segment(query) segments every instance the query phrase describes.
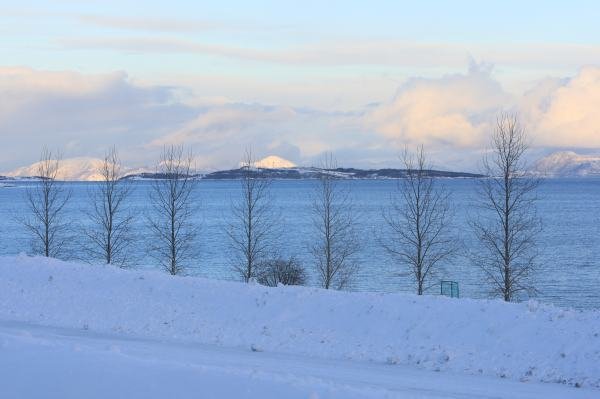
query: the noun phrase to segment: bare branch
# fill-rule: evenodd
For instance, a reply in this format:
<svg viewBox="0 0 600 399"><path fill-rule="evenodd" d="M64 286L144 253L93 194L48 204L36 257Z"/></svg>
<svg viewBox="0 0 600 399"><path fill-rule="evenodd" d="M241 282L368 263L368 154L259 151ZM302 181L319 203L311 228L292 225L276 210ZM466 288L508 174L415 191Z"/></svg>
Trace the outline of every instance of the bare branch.
<svg viewBox="0 0 600 399"><path fill-rule="evenodd" d="M503 114L498 118L495 130L492 136L492 151L483 158L484 173L489 177L480 181L479 190L480 201L478 205L481 211L479 216L470 220L470 224L480 244L479 250L474 250L470 253L473 262L482 269L491 288L493 294L499 295L506 301L518 300L521 294L531 295L536 292L530 279L536 267L536 238L541 229L541 222L537 215L535 203L537 199L535 193L540 183L540 179L527 175L524 155L527 149L526 134L520 124L516 115Z"/></svg>
<svg viewBox="0 0 600 399"><path fill-rule="evenodd" d="M336 163L332 155L328 153L322 163L322 172L314 187L312 210L315 242L311 245L311 251L315 260L320 285L326 289L343 289L349 286L358 269L358 265L356 261L356 255L360 248L359 242L356 232L356 213L349 195L349 191L341 186L339 180L335 175Z"/></svg>
<svg viewBox="0 0 600 399"><path fill-rule="evenodd" d="M153 181L150 199L152 206L152 214L148 219L150 228L154 238L151 248L151 254L162 266L166 271L172 275L182 274L197 257L197 249L195 245L198 231L198 227L194 225L192 219L197 206L194 199L195 189L192 166L193 158L191 152L186 154L182 146L167 146L163 150L157 169L157 179Z"/></svg>
<svg viewBox="0 0 600 399"><path fill-rule="evenodd" d="M92 258L100 259L107 264L114 264L122 267L132 263L128 250L132 241L131 226L135 217L125 207L125 203L131 192L132 186L128 180L123 180L123 169L116 148L112 147L106 154L98 171L101 179L90 194L92 208L87 214L93 226L84 232L88 240L86 247L87 251Z"/></svg>
<svg viewBox="0 0 600 399"><path fill-rule="evenodd" d="M247 148L242 164L242 177L240 181L241 189L241 197L231 203L233 219L227 228L226 232L229 237L234 256L233 263L233 270L246 282L253 278L258 277L259 265L268 259L273 251L273 243L279 217L274 211L271 199L271 189L272 179L265 174L262 169L254 167L255 161L251 150Z"/></svg>
<svg viewBox="0 0 600 399"><path fill-rule="evenodd" d="M50 150L44 148L37 166L37 176L39 180L36 184L28 189L25 194L25 199L31 214L20 221L33 236L33 252L48 257L57 257L66 255L65 251L69 240L68 234L69 224L64 215L65 208L71 197L71 192L65 188L64 182L58 180L61 157L60 153L53 154Z"/></svg>
<svg viewBox="0 0 600 399"><path fill-rule="evenodd" d="M450 227L452 215L449 200L449 194L443 186L437 184L436 180L428 174L429 169L425 152L421 145L414 155L405 150L402 158L406 172L406 177L397 182L397 193L391 197L391 206L384 212L383 216L388 228L387 234L380 239L382 245L390 255L399 261L411 274L415 282L417 295L422 295L431 280L435 278L444 261L449 260L456 252L455 240L450 234Z"/></svg>

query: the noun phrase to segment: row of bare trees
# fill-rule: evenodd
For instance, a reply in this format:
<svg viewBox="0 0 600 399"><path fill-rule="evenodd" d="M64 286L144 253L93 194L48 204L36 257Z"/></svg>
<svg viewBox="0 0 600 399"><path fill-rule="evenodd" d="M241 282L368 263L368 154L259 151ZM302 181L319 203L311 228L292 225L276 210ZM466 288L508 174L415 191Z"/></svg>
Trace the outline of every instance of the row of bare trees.
<svg viewBox="0 0 600 399"><path fill-rule="evenodd" d="M251 151L247 151L243 162L240 197L232 200L232 219L226 229L231 245L233 270L245 282L256 279L276 284L274 278L283 283L291 281L298 283L306 281L306 273L294 258L284 260L277 252L277 240L281 217L273 208L271 189L272 180L255 167ZM170 146L163 149L157 168L157 179L153 180L149 200L153 211L146 217L151 234L149 252L165 271L173 275L182 274L198 257L198 227L192 220L198 209L198 197L195 193L193 155L179 146ZM125 266L131 263L129 250L132 242L132 225L136 216L124 205L132 191L131 180L123 179L124 171L116 150L112 148L105 156L98 170L99 180L90 193L91 210L86 212L89 222L83 233L86 240L84 248L88 257L109 264ZM353 256L359 248L356 236L354 215L347 190L343 190L333 175L323 174L315 189L312 207L316 241L311 246L320 283L323 287L341 289L347 287L356 269L356 263ZM74 239L68 234L72 227L65 214L65 208L71 197L71 192L59 178L60 155L44 149L37 167L38 183L25 193L32 216L22 221L34 238L34 252L49 257L59 257L67 252L65 246ZM324 169L336 169L331 155L324 163Z"/></svg>
<svg viewBox="0 0 600 399"><path fill-rule="evenodd" d="M469 223L479 244L466 252L470 260L481 269L493 292L507 301L517 300L522 292L532 294L534 290L530 280L536 264L535 238L540 230L540 221L535 212L536 190L540 181L525 174L524 155L527 148L526 135L515 116L501 115L492 136L492 147L483 159L484 173L489 177L479 180L478 212L472 214ZM378 235L382 246L413 280L419 296L436 283L440 270L462 250L452 225L453 213L449 192L432 175L425 150L421 146L414 154L406 150L402 158L407 176L398 180L396 192L383 214L387 230ZM270 285L306 282L306 273L295 258L285 259L277 252L282 218L273 205L271 189L272 181L261 169L255 167L251 151L247 151L243 160L240 196L232 201L232 219L225 229L231 244L232 268L243 281L258 280ZM198 211L197 186L194 182L193 155L179 146L164 147L157 169L158 178L153 181L149 199L153 211L145 218L153 237L147 248L162 267L172 275L182 274L198 257L198 227L192 218ZM337 166L332 155L326 155L321 166L323 172L313 188L311 209L313 230L310 248L319 285L327 289L346 289L358 271L357 256L360 246L357 230L357 213L347 188L335 174ZM100 181L90 194L92 206L87 215L90 222L84 232L87 239L86 249L89 255L108 264L128 265L134 213L124 205L132 190L131 182L125 178L117 152L113 147L106 155L99 169ZM31 217L22 221L34 239L34 251L45 256L59 256L69 240L67 233L69 227L63 214L72 194L58 178L60 157L44 149L37 171L41 181L25 194Z"/></svg>
<svg viewBox="0 0 600 399"><path fill-rule="evenodd" d="M426 155L422 146L413 154L406 152L403 157L407 177L398 181L397 195L392 198L392 204L384 217L389 230L382 240L383 247L403 265L415 282L417 294L421 294L434 283L442 265L462 251L471 262L481 270L493 294L507 301L519 300L521 294L533 295L535 291L532 279L537 263L536 239L541 231L541 221L536 212L536 191L541 179L526 174L525 153L528 147L526 133L515 115L505 114L499 117L491 138L491 147L483 159L483 173L488 178L478 179L478 202L474 205L477 211L470 213L468 221L478 244L469 248L463 248L451 226L453 214L449 194L443 186L431 176Z"/></svg>
<svg viewBox="0 0 600 399"><path fill-rule="evenodd" d="M165 178L154 180L150 196L153 211L147 220L154 237L150 245L151 252L167 272L178 275L184 268L183 264L192 257L192 240L196 231L190 223L193 205L191 197L194 186L191 181L191 155L184 154L181 146L164 148L157 170ZM109 264L125 266L131 263L129 251L132 240L132 225L136 217L125 205L132 191L131 181L127 180L116 149L112 148L107 153L98 168L99 181L93 187L89 193L91 209L85 213L89 221L88 225L82 232L85 238L84 251L88 257ZM21 220L33 238L33 252L48 257L66 256L67 248L76 238L69 233L75 229L64 212L73 192L59 179L59 173L61 158L60 154L44 149L35 170L39 182L26 191L26 200L31 214Z"/></svg>
<svg viewBox="0 0 600 399"><path fill-rule="evenodd" d="M227 232L232 244L232 253L236 255L233 268L245 282L254 279L267 281L273 284L276 276L282 284L292 277L295 282L305 281L305 275L296 259L283 260L277 252L277 238L280 234L281 216L273 207L271 190L272 180L259 169L252 166L256 162L248 149L242 162L241 197L232 206L234 219L228 227ZM317 278L320 286L326 289L342 289L348 287L357 269L355 255L359 248L355 227L356 223L355 214L347 190L343 189L335 175L323 172L314 188L312 208L313 240L310 249L315 261ZM324 159L322 170L331 171L336 169L334 158L330 155Z"/></svg>

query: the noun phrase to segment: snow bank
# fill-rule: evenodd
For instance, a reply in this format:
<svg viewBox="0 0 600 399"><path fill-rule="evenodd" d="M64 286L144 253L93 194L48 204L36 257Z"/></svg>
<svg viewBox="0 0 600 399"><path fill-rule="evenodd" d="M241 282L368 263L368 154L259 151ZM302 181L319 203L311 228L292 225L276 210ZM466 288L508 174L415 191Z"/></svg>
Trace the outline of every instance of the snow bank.
<svg viewBox="0 0 600 399"><path fill-rule="evenodd" d="M425 369L487 375L515 379L565 383L570 385L600 387L600 312L567 310L531 302L524 304L506 304L502 302L393 294L331 292L313 288L299 287L266 288L261 286L189 277L173 277L153 271L127 271L108 266L93 266L22 256L0 258L0 320L29 322L37 324L186 342L192 342L328 358L364 360L417 366Z"/></svg>

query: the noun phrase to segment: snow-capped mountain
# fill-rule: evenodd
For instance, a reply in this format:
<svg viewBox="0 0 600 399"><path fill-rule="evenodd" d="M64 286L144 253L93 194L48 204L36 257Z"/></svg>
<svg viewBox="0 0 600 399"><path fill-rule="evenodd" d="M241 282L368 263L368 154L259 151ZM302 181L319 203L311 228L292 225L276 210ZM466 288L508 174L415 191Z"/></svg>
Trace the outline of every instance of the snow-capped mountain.
<svg viewBox="0 0 600 399"><path fill-rule="evenodd" d="M253 167L264 169L279 169L292 168L297 166L296 164L288 160L275 155L271 155L257 161L253 163ZM240 167L245 166L245 163L240 163Z"/></svg>
<svg viewBox="0 0 600 399"><path fill-rule="evenodd" d="M329 170L313 167L307 167L297 166L292 162L277 156L269 156L252 164L266 176L277 179L314 179L326 174L342 179L393 179L406 177L406 170L400 169L374 169L338 168ZM85 157L78 157L61 160L57 178L61 180L78 181L98 181L102 178L99 172L103 163L101 159ZM239 169L222 170L206 173L196 173L192 177L198 179L239 179L245 174L241 164ZM159 172L146 168L139 168L123 167L123 174L126 178L135 180L146 179L159 179L164 178ZM5 177L22 179L35 178L38 174L39 162L28 166L18 168L10 172L4 173ZM483 175L461 172L430 170L428 175L435 177L477 178ZM1 181L4 176L0 176Z"/></svg>
<svg viewBox="0 0 600 399"><path fill-rule="evenodd" d="M583 155L570 151L563 151L554 153L540 159L534 164L534 172L544 175L558 177L567 177L571 176L575 177L594 176L600 176L600 155Z"/></svg>
<svg viewBox="0 0 600 399"><path fill-rule="evenodd" d="M57 178L61 180L88 181L97 181L102 179L99 171L104 160L88 157L77 157L75 158L64 159L60 161ZM21 178L38 176L39 161L28 166L21 167L9 172L3 174L8 177ZM130 174L138 174L149 171L143 168L130 168L124 167L123 171L125 175Z"/></svg>

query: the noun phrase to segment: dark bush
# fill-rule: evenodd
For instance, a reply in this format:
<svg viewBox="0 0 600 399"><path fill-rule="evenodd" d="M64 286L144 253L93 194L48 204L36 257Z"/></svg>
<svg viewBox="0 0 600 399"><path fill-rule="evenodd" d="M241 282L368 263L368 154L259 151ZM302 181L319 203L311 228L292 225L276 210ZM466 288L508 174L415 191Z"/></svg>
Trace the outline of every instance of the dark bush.
<svg viewBox="0 0 600 399"><path fill-rule="evenodd" d="M258 283L267 286L275 287L279 284L288 285L304 285L307 279L304 267L293 257L287 260L282 258L273 259L263 262L260 266L257 278Z"/></svg>

